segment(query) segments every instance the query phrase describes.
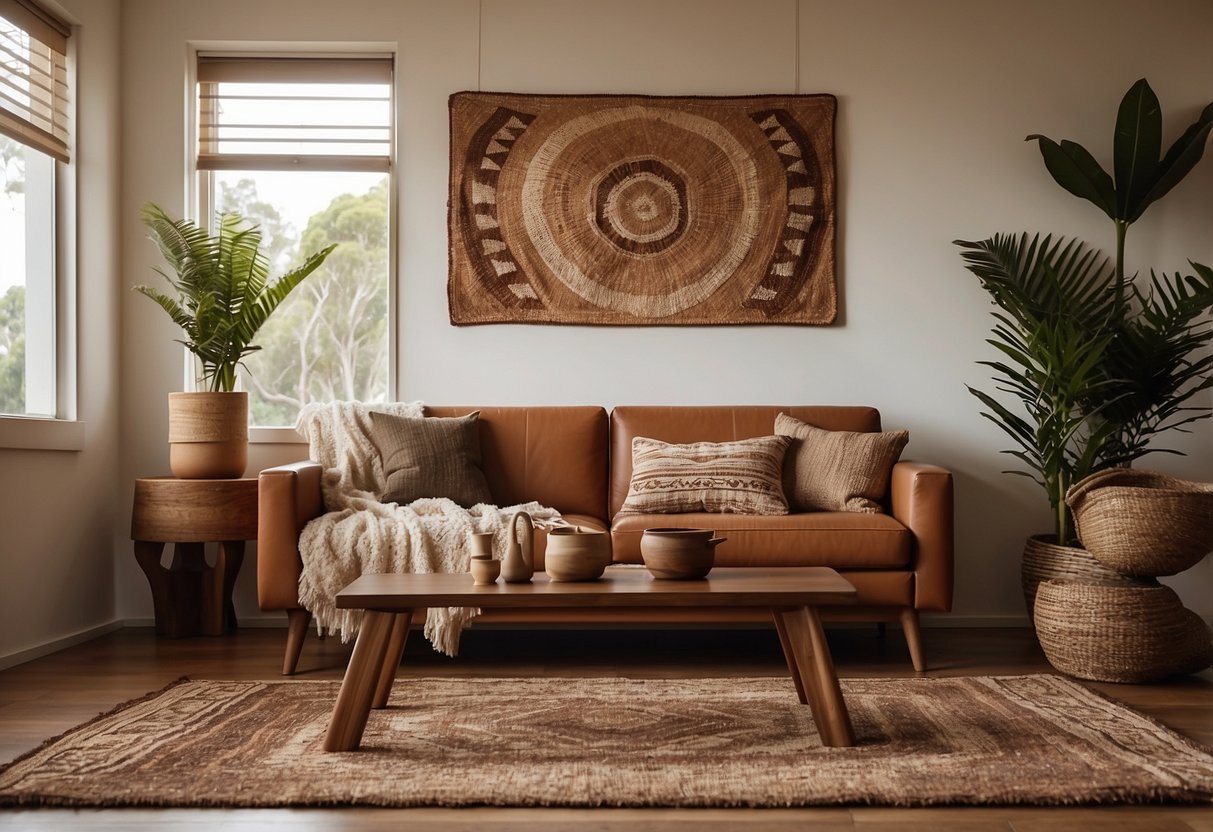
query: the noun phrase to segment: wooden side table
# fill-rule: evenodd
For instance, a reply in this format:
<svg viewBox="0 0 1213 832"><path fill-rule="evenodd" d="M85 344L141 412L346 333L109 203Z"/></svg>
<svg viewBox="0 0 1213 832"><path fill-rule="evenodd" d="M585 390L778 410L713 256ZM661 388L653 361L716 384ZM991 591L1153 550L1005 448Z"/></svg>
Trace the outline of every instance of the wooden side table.
<svg viewBox="0 0 1213 832"><path fill-rule="evenodd" d="M257 537L258 479L178 479L170 477L136 478L131 531L137 561L148 578L153 597L157 635L173 638L198 634L219 636L238 626L231 595L243 560L245 541ZM206 565L204 543L218 542L218 553L214 567ZM173 562L168 569L160 564L165 543L174 543Z"/></svg>

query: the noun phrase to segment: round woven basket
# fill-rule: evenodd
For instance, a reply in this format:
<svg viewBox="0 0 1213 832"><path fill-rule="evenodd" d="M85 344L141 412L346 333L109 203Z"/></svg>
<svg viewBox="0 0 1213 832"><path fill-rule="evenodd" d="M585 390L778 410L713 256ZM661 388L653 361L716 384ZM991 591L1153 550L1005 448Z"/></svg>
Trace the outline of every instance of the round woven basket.
<svg viewBox="0 0 1213 832"><path fill-rule="evenodd" d="M1038 585L1043 581L1051 580L1099 585L1137 587L1157 586L1157 582L1152 580L1140 580L1120 573L1103 566L1084 549L1056 544L1056 535L1037 535L1028 538L1023 554L1021 573L1021 583L1029 616L1033 616Z"/></svg>
<svg viewBox="0 0 1213 832"><path fill-rule="evenodd" d="M1133 587L1099 586L1047 581L1040 585L1036 599L1035 620L1037 636L1051 665L1063 673L1085 679L1108 682L1139 683L1201 671L1213 662L1213 644L1209 629L1198 615L1184 608L1177 595L1169 587Z"/></svg>
<svg viewBox="0 0 1213 832"><path fill-rule="evenodd" d="M1119 572L1141 576L1172 575L1192 567L1213 549L1213 483L1190 482L1155 472L1130 469L1110 469L1091 475L1073 486L1067 494L1067 503L1073 513L1078 535L1084 546L1100 563Z"/></svg>

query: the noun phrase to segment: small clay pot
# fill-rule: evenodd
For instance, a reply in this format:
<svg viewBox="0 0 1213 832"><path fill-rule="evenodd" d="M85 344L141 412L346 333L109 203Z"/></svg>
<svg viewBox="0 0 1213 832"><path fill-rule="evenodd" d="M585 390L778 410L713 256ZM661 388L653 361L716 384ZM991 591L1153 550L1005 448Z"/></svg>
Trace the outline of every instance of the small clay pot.
<svg viewBox="0 0 1213 832"><path fill-rule="evenodd" d="M475 585L485 585L494 584L500 575L501 567L501 561L496 559L481 557L473 557L470 561L470 571Z"/></svg>
<svg viewBox="0 0 1213 832"><path fill-rule="evenodd" d="M594 580L601 576L610 559L608 535L606 531L592 530L574 526L567 528L555 528L548 532L546 551L544 557L545 570L551 580L557 582L569 582Z"/></svg>
<svg viewBox="0 0 1213 832"><path fill-rule="evenodd" d="M666 527L645 529L640 545L642 558L650 573L657 579L685 580L704 578L714 566L715 547L727 539L713 537L714 530Z"/></svg>

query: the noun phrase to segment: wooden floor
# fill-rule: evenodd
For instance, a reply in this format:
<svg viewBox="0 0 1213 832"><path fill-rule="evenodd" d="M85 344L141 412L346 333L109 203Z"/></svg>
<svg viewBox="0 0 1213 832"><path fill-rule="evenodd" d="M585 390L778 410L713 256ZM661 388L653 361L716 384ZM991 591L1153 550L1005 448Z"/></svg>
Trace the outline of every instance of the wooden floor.
<svg viewBox="0 0 1213 832"><path fill-rule="evenodd" d="M0 829L213 830L249 832L268 829L312 830L485 829L547 832L560 829L708 832L775 830L938 830L942 832L1055 832L1093 828L1106 832L1213 832L1213 807L918 809L849 808L793 810L565 810L561 809L359 810L41 810L0 812ZM0 761L6 762L43 741L124 701L161 687L182 676L209 679L265 679L278 674L285 637L285 630L244 630L230 637L161 640L146 629L127 629L0 673ZM433 653L421 637L411 639L401 676L533 675L667 677L782 675L787 672L774 631L469 631L460 658L452 660ZM1050 671L1028 630L928 629L925 633L931 675L1009 675ZM1213 671L1178 681L1152 686L1092 685L1200 742L1213 746ZM841 677L912 675L903 639L895 629L882 639L873 627L830 630L829 638ZM300 664L300 678L340 678L350 651L335 639L320 641L311 633Z"/></svg>

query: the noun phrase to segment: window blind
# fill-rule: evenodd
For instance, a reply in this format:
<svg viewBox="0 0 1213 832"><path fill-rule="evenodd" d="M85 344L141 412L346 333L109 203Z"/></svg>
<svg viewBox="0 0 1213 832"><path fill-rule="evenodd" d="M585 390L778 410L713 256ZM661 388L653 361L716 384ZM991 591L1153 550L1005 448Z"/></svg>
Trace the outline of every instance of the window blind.
<svg viewBox="0 0 1213 832"><path fill-rule="evenodd" d="M393 122L392 87L393 66L391 57L345 58L217 56L201 54L198 59L198 170L291 170L388 171L390 167Z"/></svg>
<svg viewBox="0 0 1213 832"><path fill-rule="evenodd" d="M69 162L69 96L66 61L69 26L30 0L0 0L0 132L46 153L62 162Z"/></svg>

